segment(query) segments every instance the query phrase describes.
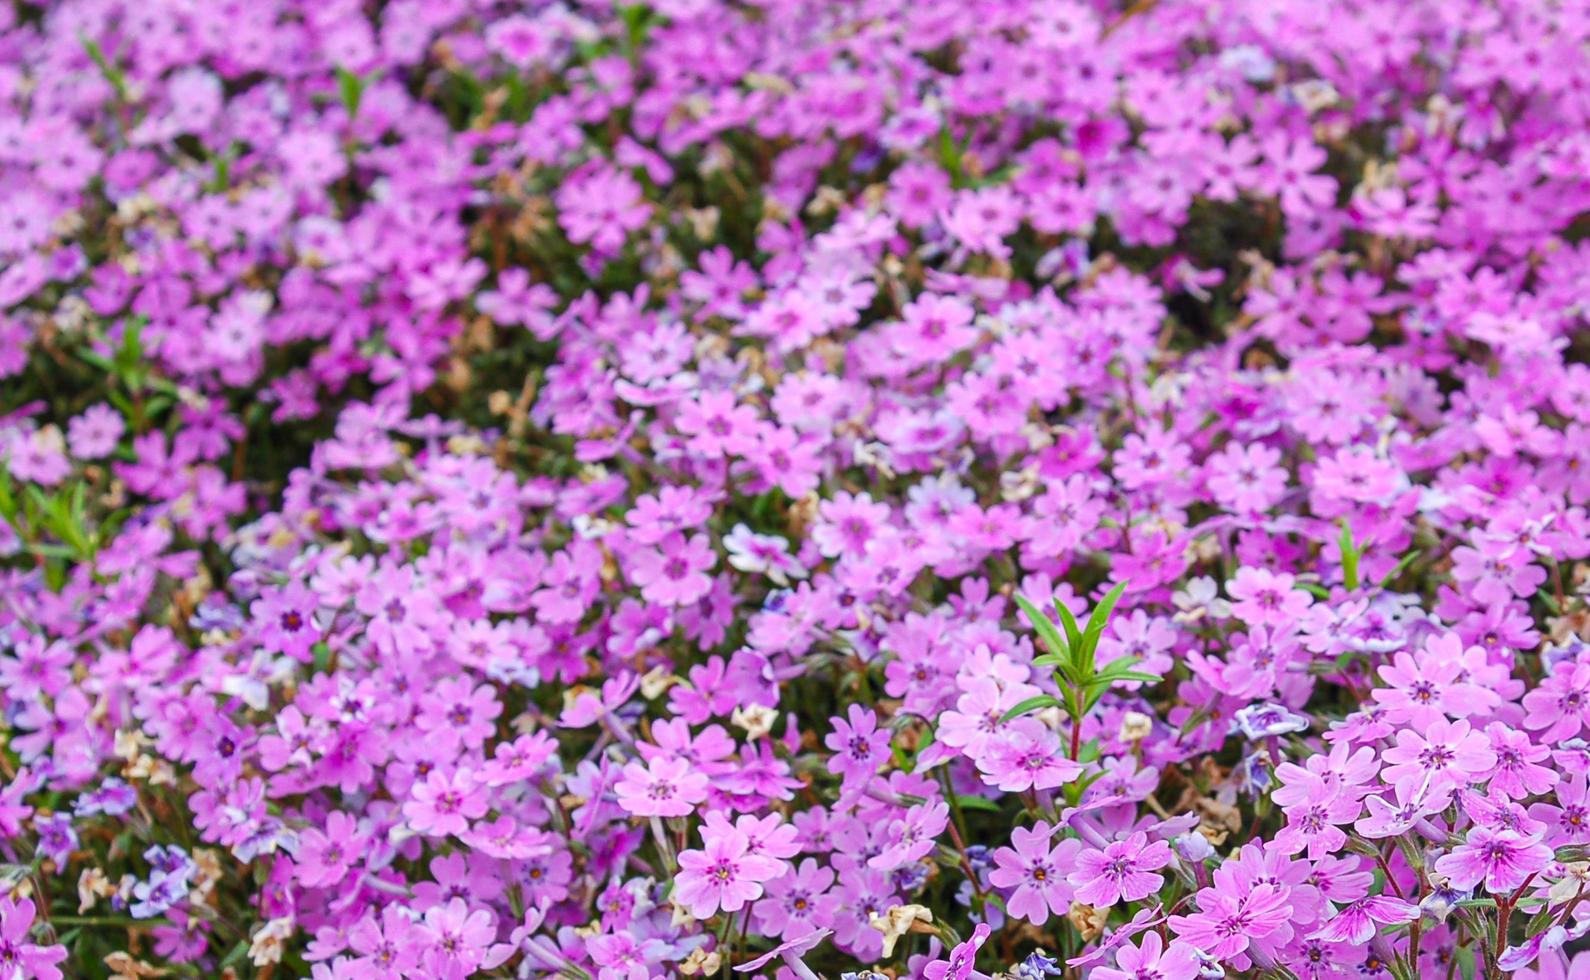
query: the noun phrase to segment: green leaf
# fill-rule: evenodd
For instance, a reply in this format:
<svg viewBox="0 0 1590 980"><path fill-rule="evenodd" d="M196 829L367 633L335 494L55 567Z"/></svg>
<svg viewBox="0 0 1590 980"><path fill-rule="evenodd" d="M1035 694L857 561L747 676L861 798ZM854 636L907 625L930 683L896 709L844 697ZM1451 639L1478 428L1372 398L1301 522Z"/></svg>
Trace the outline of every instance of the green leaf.
<svg viewBox="0 0 1590 980"><path fill-rule="evenodd" d="M8 470L0 467L0 516L15 527L18 507L12 488L11 478Z"/></svg>
<svg viewBox="0 0 1590 980"><path fill-rule="evenodd" d="M949 126L946 122L940 129L939 149L940 165L951 176L953 185L959 186L961 179L961 165L960 154Z"/></svg>
<svg viewBox="0 0 1590 980"><path fill-rule="evenodd" d="M1070 654L1070 646L1050 619L1045 615L1030 601L1018 593L1014 597L1016 603L1038 633L1047 648L1058 664L1060 658L1068 658Z"/></svg>
<svg viewBox="0 0 1590 980"><path fill-rule="evenodd" d="M1055 598L1053 604L1066 635L1068 642L1067 650L1074 656L1082 640L1082 633L1074 616L1069 609L1060 599Z"/></svg>
<svg viewBox="0 0 1590 980"><path fill-rule="evenodd" d="M1095 651L1115 607L1128 585L1125 580L1114 586L1090 614L1088 624L1081 641L1082 663L1085 668L1084 677L1094 673Z"/></svg>
<svg viewBox="0 0 1590 980"><path fill-rule="evenodd" d="M1342 556L1344 583L1349 591L1355 591L1359 586L1359 561L1362 554L1355 542L1348 523L1344 518L1341 522L1341 532L1338 541Z"/></svg>
<svg viewBox="0 0 1590 980"><path fill-rule="evenodd" d="M1404 555L1397 564L1379 583L1382 589L1386 588L1398 577L1404 573L1422 553L1417 549L1413 549Z"/></svg>
<svg viewBox="0 0 1590 980"><path fill-rule="evenodd" d="M220 968L223 970L236 964L241 962L246 955L250 945L247 940L240 940L220 963Z"/></svg>
<svg viewBox="0 0 1590 980"><path fill-rule="evenodd" d="M115 374L117 369L115 364L112 360L92 351L80 349L75 352L79 359L110 374Z"/></svg>
<svg viewBox="0 0 1590 980"><path fill-rule="evenodd" d="M983 797L969 794L962 794L955 797L956 804L963 810L976 810L990 812L1001 812L1001 807L996 803Z"/></svg>
<svg viewBox="0 0 1590 980"><path fill-rule="evenodd" d="M1094 683L1105 681L1107 686L1124 681L1129 681L1150 684L1158 684L1163 678L1159 676L1140 671L1127 670L1113 673L1102 673L1095 676Z"/></svg>
<svg viewBox="0 0 1590 980"><path fill-rule="evenodd" d="M1043 708L1054 706L1061 706L1061 702L1051 695L1041 694L1026 699L1011 708L1002 716L1001 721L1007 721Z"/></svg>
<svg viewBox="0 0 1590 980"><path fill-rule="evenodd" d="M367 83L365 79L343 67L339 66L336 69L340 98L350 120L357 116L363 93Z"/></svg>
<svg viewBox="0 0 1590 980"><path fill-rule="evenodd" d="M80 41L92 62L96 65L115 91L119 100L125 102L129 99L125 73L108 58L99 43L86 35L80 35Z"/></svg>

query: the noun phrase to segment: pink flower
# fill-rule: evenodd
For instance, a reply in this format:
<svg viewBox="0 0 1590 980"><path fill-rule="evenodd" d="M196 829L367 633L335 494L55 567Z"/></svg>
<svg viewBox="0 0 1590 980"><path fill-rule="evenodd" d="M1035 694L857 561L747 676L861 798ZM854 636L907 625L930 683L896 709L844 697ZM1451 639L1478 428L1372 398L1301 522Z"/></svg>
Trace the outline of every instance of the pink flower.
<svg viewBox="0 0 1590 980"><path fill-rule="evenodd" d="M34 920L36 908L31 899L25 898L18 900L8 895L0 898L0 977L36 980L61 980L62 972L55 966L67 957L69 951L62 945L41 946L27 941Z"/></svg>
<svg viewBox="0 0 1590 980"><path fill-rule="evenodd" d="M404 804L403 812L415 832L438 837L461 833L468 828L469 821L483 816L488 809L486 792L469 769L458 769L450 772L432 771L423 783L416 784L412 791L413 798Z"/></svg>
<svg viewBox="0 0 1590 980"><path fill-rule="evenodd" d="M578 244L588 243L601 253L614 254L623 246L627 234L644 226L651 215L651 206L643 200L640 185L625 173L605 167L574 175L562 183L556 198L559 210L559 220L571 241Z"/></svg>
<svg viewBox="0 0 1590 980"><path fill-rule="evenodd" d="M674 880L673 899L697 919L709 918L718 911L735 912L763 895L763 883L785 874L788 865L783 861L750 853L747 835L734 827L710 835L701 850L684 850L678 855L679 871Z"/></svg>
<svg viewBox="0 0 1590 980"><path fill-rule="evenodd" d="M833 718L834 731L825 736L824 744L835 753L829 760L829 769L842 777L847 787L863 783L876 773L888 756L890 737L889 731L878 729L876 715L869 709L852 703L848 709L848 720Z"/></svg>
<svg viewBox="0 0 1590 980"><path fill-rule="evenodd" d="M1309 860L1317 860L1340 849L1346 842L1346 834L1337 825L1353 823L1364 807L1357 793L1337 783L1306 774L1298 784L1289 784L1287 790L1295 790L1282 801L1288 822L1275 837L1273 845L1286 854L1296 854L1307 848Z"/></svg>
<svg viewBox="0 0 1590 980"><path fill-rule="evenodd" d="M1590 660L1582 660L1571 664L1561 664L1546 677L1538 687L1523 696L1524 728L1541 731L1539 738L1547 742L1557 742L1577 735L1590 724Z"/></svg>
<svg viewBox="0 0 1590 980"><path fill-rule="evenodd" d="M1287 472L1279 466L1281 457L1280 451L1260 443L1245 445L1232 443L1222 452L1210 458L1206 464L1209 473L1208 484L1218 503L1234 513L1247 514L1262 512L1280 501L1286 490Z"/></svg>
<svg viewBox="0 0 1590 980"><path fill-rule="evenodd" d="M306 663L312 660L311 649L322 634L315 617L318 606L317 596L301 583L294 581L278 590L271 590L251 604L250 612L258 626L259 642L268 650L280 653Z"/></svg>
<svg viewBox="0 0 1590 980"><path fill-rule="evenodd" d="M977 952L982 946L992 931L987 923L978 923L969 939L957 945L951 952L947 960L929 963L923 969L923 976L928 980L977 980L985 975L976 972L974 966Z"/></svg>
<svg viewBox="0 0 1590 980"><path fill-rule="evenodd" d="M1475 781L1496 765L1496 756L1483 733L1472 731L1468 721L1450 722L1441 719L1428 726L1423 733L1410 729L1398 730L1395 746L1383 753L1383 760L1390 763L1383 772L1383 779L1393 783L1406 779L1415 781L1430 793L1437 794Z"/></svg>
<svg viewBox="0 0 1590 980"><path fill-rule="evenodd" d="M651 602L669 606L685 605L699 600L711 590L713 579L706 573L717 561L705 535L693 535L687 539L683 534L675 533L665 536L658 549L646 548L633 553L629 567L632 582L641 587L643 597Z"/></svg>
<svg viewBox="0 0 1590 980"><path fill-rule="evenodd" d="M1096 967L1088 975L1091 980L1195 980L1200 974L1200 962L1193 946L1185 942L1172 942L1167 949L1158 932L1149 931L1145 934L1139 947L1134 947L1129 944L1122 946L1116 954L1114 968Z"/></svg>
<svg viewBox="0 0 1590 980"><path fill-rule="evenodd" d="M1436 861L1435 870L1448 877L1451 887L1461 890L1474 888L1483 881L1486 889L1493 893L1504 893L1519 888L1529 876L1543 870L1552 859L1552 849L1537 836L1526 836L1511 830L1480 827L1472 828L1464 843Z"/></svg>
<svg viewBox="0 0 1590 980"><path fill-rule="evenodd" d="M1253 626L1284 626L1296 623L1306 612L1312 601L1306 592L1294 588L1295 577L1291 574L1273 572L1267 569L1242 567L1226 588L1232 599L1232 613Z"/></svg>
<svg viewBox="0 0 1590 980"><path fill-rule="evenodd" d="M437 744L451 747L480 748L495 730L494 720L502 713L503 705L497 701L493 688L486 684L475 684L468 676L439 681L434 692L421 697L421 710L415 721L416 726Z"/></svg>
<svg viewBox="0 0 1590 980"><path fill-rule="evenodd" d="M680 405L675 423L680 432L691 437L688 446L691 452L705 456L745 453L755 445L756 411L750 407L740 404L733 391L705 391L694 400L683 401Z"/></svg>
<svg viewBox="0 0 1590 980"><path fill-rule="evenodd" d="M1110 842L1102 851L1089 849L1081 852L1077 859L1077 868L1069 874L1067 881L1076 888L1075 900L1099 908L1107 908L1121 901L1138 901L1157 891L1163 883L1163 877L1152 872L1170 863L1171 852L1168 844L1162 840L1148 841L1147 834L1136 832L1124 840Z"/></svg>
<svg viewBox="0 0 1590 980"><path fill-rule="evenodd" d="M496 930L493 913L483 908L471 911L463 898L453 898L445 905L434 906L427 911L420 929L429 942L423 956L428 975L443 980L460 980L481 969L491 969L506 960L515 950L508 944L494 945Z"/></svg>
<svg viewBox="0 0 1590 980"><path fill-rule="evenodd" d="M1385 895L1363 898L1345 906L1311 937L1333 942L1349 942L1359 946L1368 943L1377 933L1377 924L1398 924L1412 921L1420 915L1418 906Z"/></svg>
<svg viewBox="0 0 1590 980"><path fill-rule="evenodd" d="M311 828L300 834L298 849L295 853L295 872L305 886L313 888L329 887L341 881L347 874L351 865L359 859L368 843L370 837L359 829L357 820L345 813L338 811L328 815L325 829Z"/></svg>
<svg viewBox="0 0 1590 980"><path fill-rule="evenodd" d="M1292 914L1286 891L1276 885L1264 883L1238 894L1215 888L1206 888L1198 892L1197 900L1200 911L1191 915L1174 915L1170 917L1171 927L1179 937L1217 960L1232 960L1240 966L1246 965L1234 959L1247 950L1251 942L1287 927Z"/></svg>
<svg viewBox="0 0 1590 980"><path fill-rule="evenodd" d="M105 403L91 406L80 415L72 419L68 426L68 444L72 454L80 459L97 459L112 453L126 428L121 413Z"/></svg>
<svg viewBox="0 0 1590 980"><path fill-rule="evenodd" d="M1067 870L1073 866L1082 843L1074 838L1062 839L1051 847L1049 843L1057 829L1041 821L1031 829L1017 827L1012 833L1012 847L1001 847L994 852L995 869L990 872L989 881L997 887L1014 890L1006 901L1006 910L1011 915L1041 925L1053 914L1063 916L1068 910L1074 890L1066 878Z"/></svg>
<svg viewBox="0 0 1590 980"><path fill-rule="evenodd" d="M818 865L815 859L808 857L792 872L767 882L765 896L753 908L758 928L767 935L788 938L804 935L825 920L818 913L819 904L837 875L832 868Z"/></svg>
<svg viewBox="0 0 1590 980"><path fill-rule="evenodd" d="M869 866L882 870L889 870L918 862L932 851L937 837L944 831L948 823L949 808L942 802L936 800L909 808L902 818L891 821L886 832L887 846L877 855L868 860Z"/></svg>
<svg viewBox="0 0 1590 980"><path fill-rule="evenodd" d="M1006 792L1018 793L1031 789L1049 789L1067 784L1081 774L1083 767L1065 756L1058 736L1034 717L1024 716L1013 721L988 741L986 751L975 761L986 782Z"/></svg>
<svg viewBox="0 0 1590 980"><path fill-rule="evenodd" d="M1410 723L1413 728L1425 727L1448 716L1461 717L1480 712L1500 700L1495 694L1460 680L1465 670L1461 657L1463 650L1461 640L1453 633L1431 641L1418 654L1396 653L1393 664L1380 666L1379 675L1390 687L1373 690L1373 699L1386 707L1386 716L1392 723Z"/></svg>
<svg viewBox="0 0 1590 980"><path fill-rule="evenodd" d="M658 756L643 764L634 761L625 766L624 776L615 787L619 803L626 811L639 816L686 816L692 812L695 804L707 799L708 777L683 759Z"/></svg>

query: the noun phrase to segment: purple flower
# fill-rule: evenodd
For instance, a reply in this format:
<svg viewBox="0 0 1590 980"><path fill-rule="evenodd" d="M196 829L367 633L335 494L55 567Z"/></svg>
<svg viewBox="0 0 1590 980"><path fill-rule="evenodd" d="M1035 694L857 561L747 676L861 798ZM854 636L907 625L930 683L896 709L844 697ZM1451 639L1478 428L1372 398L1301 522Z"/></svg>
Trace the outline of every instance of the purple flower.
<svg viewBox="0 0 1590 980"><path fill-rule="evenodd" d="M1161 840L1149 841L1146 834L1137 832L1122 840L1110 842L1101 850L1085 849L1076 856L1077 868L1068 875L1067 882L1075 888L1074 900L1099 908L1107 908L1121 901L1138 901L1157 891L1163 883L1163 876L1151 873L1171 863L1170 845Z"/></svg>
<svg viewBox="0 0 1590 980"><path fill-rule="evenodd" d="M14 899L10 896L0 897L0 975L11 977L28 977L37 980L61 980L62 972L56 965L66 959L68 952L66 947L59 945L42 946L27 941L34 920L36 907L29 898Z"/></svg>
<svg viewBox="0 0 1590 980"><path fill-rule="evenodd" d="M1419 917L1419 907L1417 906L1384 895L1364 898L1346 905L1320 929L1312 937L1331 942L1349 942L1359 946L1369 942L1377 933L1377 924L1389 925L1410 922Z"/></svg>
<svg viewBox="0 0 1590 980"><path fill-rule="evenodd" d="M1190 915L1174 915L1170 917L1171 928L1180 938L1218 960L1237 960L1254 941L1286 928L1292 914L1285 890L1273 884L1259 884L1244 892L1235 895L1216 888L1206 888L1196 893L1199 911Z"/></svg>
<svg viewBox="0 0 1590 980"><path fill-rule="evenodd" d="M1201 963L1194 947L1184 942L1174 941L1167 947L1158 933L1150 931L1144 935L1140 946L1125 945L1118 950L1115 957L1115 968L1096 968L1088 975L1095 980L1194 980L1201 975Z"/></svg>
<svg viewBox="0 0 1590 980"><path fill-rule="evenodd" d="M779 959L801 980L814 980L816 974L800 960L802 956L818 946L832 934L832 929L821 928L809 931L796 938L787 940L761 956L733 967L736 972L751 972L760 969L775 959Z"/></svg>
<svg viewBox="0 0 1590 980"><path fill-rule="evenodd" d="M988 880L997 887L1012 890L1005 903L1006 910L1011 916L1042 925L1051 914L1064 916L1075 892L1066 875L1076 862L1082 843L1074 838L1066 838L1050 845L1055 829L1041 822L1030 829L1017 827L1012 833L1012 847L1001 847L994 852L995 867Z"/></svg>
<svg viewBox="0 0 1590 980"><path fill-rule="evenodd" d="M1025 716L1014 720L989 740L984 753L975 761L983 774L984 781L1006 792L1021 792L1031 789L1049 789L1065 785L1082 773L1083 767L1065 756L1058 736L1035 718Z"/></svg>
<svg viewBox="0 0 1590 980"><path fill-rule="evenodd" d="M1435 870L1447 877L1452 888L1471 889L1482 883L1489 892L1500 894L1516 890L1529 877L1543 870L1552 859L1552 849L1536 836L1526 836L1511 830L1479 826L1472 829L1463 843L1435 862Z"/></svg>
<svg viewBox="0 0 1590 980"><path fill-rule="evenodd" d="M923 968L925 980L983 980L984 975L975 971L974 966L977 953L992 931L987 924L980 923L975 928L970 938L954 947L947 960L931 962Z"/></svg>
<svg viewBox="0 0 1590 980"><path fill-rule="evenodd" d="M847 709L848 720L837 718L831 719L834 730L824 738L824 743L834 754L829 761L829 769L843 778L846 787L862 784L872 777L887 758L890 736L887 731L878 729L876 715L870 710L854 704Z"/></svg>
<svg viewBox="0 0 1590 980"><path fill-rule="evenodd" d="M709 918L719 910L734 912L763 895L763 883L786 873L788 866L784 861L751 853L747 835L736 828L728 828L708 835L701 850L685 850L679 854L679 871L674 882L674 899L697 919Z"/></svg>
<svg viewBox="0 0 1590 980"><path fill-rule="evenodd" d="M615 788L621 806L629 812L641 816L685 816L693 811L694 805L707 798L708 780L706 775L693 769L685 759L657 757L646 764L630 763L625 767L624 777Z"/></svg>

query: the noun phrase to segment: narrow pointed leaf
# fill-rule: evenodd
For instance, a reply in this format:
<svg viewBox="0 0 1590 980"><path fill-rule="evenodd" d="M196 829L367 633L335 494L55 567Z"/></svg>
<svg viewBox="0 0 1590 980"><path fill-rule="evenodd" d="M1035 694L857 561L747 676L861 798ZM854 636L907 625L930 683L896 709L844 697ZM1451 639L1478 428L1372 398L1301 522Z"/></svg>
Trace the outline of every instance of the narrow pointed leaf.
<svg viewBox="0 0 1590 980"><path fill-rule="evenodd" d="M1082 640L1082 635L1078 624L1074 616L1069 609L1060 599L1056 598L1053 603L1058 616L1065 631L1068 642L1068 651L1074 654Z"/></svg>
<svg viewBox="0 0 1590 980"><path fill-rule="evenodd" d="M1057 656L1069 656L1070 648L1052 622L1032 603L1018 593L1014 597L1018 606L1025 614L1051 653Z"/></svg>
<svg viewBox="0 0 1590 980"><path fill-rule="evenodd" d="M1087 675L1093 672L1097 645L1118 601L1124 593L1128 583L1123 581L1112 588L1093 610L1089 617L1088 626L1081 642L1082 651Z"/></svg>
<svg viewBox="0 0 1590 980"><path fill-rule="evenodd" d="M1060 702L1052 696L1045 694L1031 697L1026 699L1009 709L1002 717L1001 721L1007 721L1046 707L1059 706Z"/></svg>

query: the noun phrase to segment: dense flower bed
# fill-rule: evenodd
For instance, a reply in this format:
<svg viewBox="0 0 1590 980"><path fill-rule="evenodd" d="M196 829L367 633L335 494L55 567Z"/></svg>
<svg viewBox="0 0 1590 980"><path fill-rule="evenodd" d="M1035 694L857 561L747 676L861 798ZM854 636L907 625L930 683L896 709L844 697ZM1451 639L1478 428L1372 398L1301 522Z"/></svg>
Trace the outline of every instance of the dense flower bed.
<svg viewBox="0 0 1590 980"><path fill-rule="evenodd" d="M637 980L678 975L966 980L1581 976L1590 921L1590 330L1590 12L1551 0L674 0L499 3L494 0L15 0L0 13L0 977L524 977Z"/></svg>

